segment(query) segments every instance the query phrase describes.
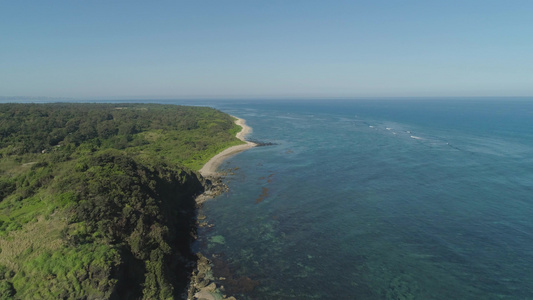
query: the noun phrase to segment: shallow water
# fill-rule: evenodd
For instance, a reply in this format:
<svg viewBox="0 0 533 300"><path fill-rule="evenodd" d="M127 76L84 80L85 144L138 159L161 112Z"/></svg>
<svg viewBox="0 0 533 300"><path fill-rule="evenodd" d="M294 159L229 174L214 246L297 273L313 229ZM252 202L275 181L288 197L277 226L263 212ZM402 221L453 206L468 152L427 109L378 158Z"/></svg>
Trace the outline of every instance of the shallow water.
<svg viewBox="0 0 533 300"><path fill-rule="evenodd" d="M196 248L214 260L227 293L242 299L441 299L533 299L533 196L533 101L504 100L478 101L454 99L425 101L402 100L346 101L217 101L205 103L245 119L254 131L249 138L277 145L255 148L231 158L220 168L235 169L226 179L230 192L204 204L203 213L214 227L201 230Z"/></svg>

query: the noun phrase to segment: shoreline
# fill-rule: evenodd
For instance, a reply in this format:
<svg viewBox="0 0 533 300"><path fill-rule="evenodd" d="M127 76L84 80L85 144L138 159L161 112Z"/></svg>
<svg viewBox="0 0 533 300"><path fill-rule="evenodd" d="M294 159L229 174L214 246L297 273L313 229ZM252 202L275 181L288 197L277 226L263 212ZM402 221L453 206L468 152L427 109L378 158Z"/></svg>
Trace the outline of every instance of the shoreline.
<svg viewBox="0 0 533 300"><path fill-rule="evenodd" d="M252 132L252 128L247 125L244 119L233 116L232 117L236 118L235 123L236 124L242 127L241 131L236 134L237 138L245 143L245 144L233 146L226 149L212 157L199 171L202 176L206 178L213 177L217 178L220 177L220 173L216 171L220 165L228 158L236 154L254 147L258 145L245 139L248 134Z"/></svg>
<svg viewBox="0 0 533 300"><path fill-rule="evenodd" d="M246 143L227 148L214 156L198 171L203 178L208 182L209 188L195 199L198 209L201 207L202 203L226 191L227 187L221 181L222 174L217 171L218 167L227 159L232 156L241 152L257 146L257 144L246 140L245 137L252 132L252 128L247 125L244 119L231 116L235 119L235 123L243 128L236 135L237 138ZM211 300L223 299L230 300L236 300L235 297L223 295L223 286L218 287L215 282L211 261L205 257L198 251L195 256L197 257L195 270L192 272L189 285L187 292L187 299L192 300L200 300L198 299ZM197 227L208 226L206 222L200 223L199 217L197 220ZM193 234L195 240L197 238L196 234Z"/></svg>

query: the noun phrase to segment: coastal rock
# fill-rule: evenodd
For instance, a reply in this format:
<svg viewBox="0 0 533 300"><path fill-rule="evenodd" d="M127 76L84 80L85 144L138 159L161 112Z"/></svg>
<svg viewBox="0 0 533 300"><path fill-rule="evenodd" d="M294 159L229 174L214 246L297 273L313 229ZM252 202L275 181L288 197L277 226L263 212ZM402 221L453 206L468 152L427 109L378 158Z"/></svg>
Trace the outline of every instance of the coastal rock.
<svg viewBox="0 0 533 300"><path fill-rule="evenodd" d="M203 184L205 188L204 192L196 197L196 203L199 208L204 202L208 200L216 197L226 192L228 188L222 181L221 177L216 176L211 176L204 178ZM202 218L198 220L203 220Z"/></svg>
<svg viewBox="0 0 533 300"><path fill-rule="evenodd" d="M211 292L204 290L202 290L200 291L194 295L195 299L202 300L220 300L224 299L221 295L214 293L209 293Z"/></svg>
<svg viewBox="0 0 533 300"><path fill-rule="evenodd" d="M223 295L222 291L225 291L224 286L219 286L215 283L215 279L213 275L212 262L200 253L197 253L197 266L196 270L192 273L191 282L188 292L187 299L192 300L199 300L203 299L208 300L224 300L222 299L237 300L233 297L228 297ZM226 280L226 278L222 277L217 280Z"/></svg>
<svg viewBox="0 0 533 300"><path fill-rule="evenodd" d="M211 293L215 292L215 291L217 287L215 283L213 283L209 284L206 288L205 286L205 290Z"/></svg>

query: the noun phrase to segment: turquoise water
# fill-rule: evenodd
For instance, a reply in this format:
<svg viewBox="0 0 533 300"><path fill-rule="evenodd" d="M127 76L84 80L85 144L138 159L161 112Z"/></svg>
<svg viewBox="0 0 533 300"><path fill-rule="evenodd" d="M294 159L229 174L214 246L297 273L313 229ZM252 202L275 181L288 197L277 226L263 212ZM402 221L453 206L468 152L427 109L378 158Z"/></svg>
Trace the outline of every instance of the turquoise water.
<svg viewBox="0 0 533 300"><path fill-rule="evenodd" d="M233 170L226 179L230 192L204 204L202 212L213 227L201 229L196 249L215 261L217 276L227 292L241 299L533 299L533 101L500 99L480 100L443 99L428 101L401 100L347 101L217 101L206 104L246 119L254 131L248 138L277 145L255 148L231 158L220 168Z"/></svg>

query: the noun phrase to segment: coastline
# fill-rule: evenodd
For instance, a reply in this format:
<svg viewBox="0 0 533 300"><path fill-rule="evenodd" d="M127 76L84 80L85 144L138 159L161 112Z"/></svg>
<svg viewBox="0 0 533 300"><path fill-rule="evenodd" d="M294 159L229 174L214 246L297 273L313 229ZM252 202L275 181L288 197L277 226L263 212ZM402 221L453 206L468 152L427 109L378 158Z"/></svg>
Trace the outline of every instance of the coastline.
<svg viewBox="0 0 533 300"><path fill-rule="evenodd" d="M242 127L241 131L236 134L236 137L245 143L245 144L233 146L226 149L212 157L199 171L202 176L206 178L213 177L217 178L221 175L217 172L217 168L221 165L223 161L232 156L236 154L251 148L255 147L257 144L246 140L245 138L248 134L252 132L252 128L247 125L244 119L233 116L232 117L236 118L235 123L236 124Z"/></svg>
<svg viewBox="0 0 533 300"><path fill-rule="evenodd" d="M233 116L235 123L243 128L235 136L246 144L233 146L226 149L212 157L199 171L200 175L205 178L209 186L204 193L196 197L197 208L201 207L202 203L226 191L227 187L221 182L221 173L217 172L218 167L228 158L236 154L257 146L257 144L246 140L246 136L252 132L252 128L247 125L244 119ZM195 269L191 275L189 287L187 293L187 299L192 300L216 300L221 299L232 300L236 300L235 297L229 296L223 294L223 286L218 287L214 280L214 275L212 269L212 265L211 261L198 252L196 253L197 259ZM206 222L199 222L200 218L197 221L197 226L208 226ZM196 240L196 233L194 237Z"/></svg>

